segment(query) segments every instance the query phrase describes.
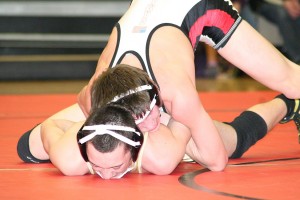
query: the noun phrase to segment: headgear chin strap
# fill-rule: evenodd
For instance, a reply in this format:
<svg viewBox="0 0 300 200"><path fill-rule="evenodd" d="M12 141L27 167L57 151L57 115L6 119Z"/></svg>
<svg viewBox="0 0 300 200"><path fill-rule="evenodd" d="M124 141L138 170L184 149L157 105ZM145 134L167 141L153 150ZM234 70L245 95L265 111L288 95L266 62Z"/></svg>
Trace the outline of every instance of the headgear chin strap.
<svg viewBox="0 0 300 200"><path fill-rule="evenodd" d="M133 162L132 165L129 167L123 172L117 175L112 177L112 179L119 179L123 177L123 176L134 169L135 164ZM102 174L100 173L102 172L96 171L94 172L101 177L102 178L103 178Z"/></svg>

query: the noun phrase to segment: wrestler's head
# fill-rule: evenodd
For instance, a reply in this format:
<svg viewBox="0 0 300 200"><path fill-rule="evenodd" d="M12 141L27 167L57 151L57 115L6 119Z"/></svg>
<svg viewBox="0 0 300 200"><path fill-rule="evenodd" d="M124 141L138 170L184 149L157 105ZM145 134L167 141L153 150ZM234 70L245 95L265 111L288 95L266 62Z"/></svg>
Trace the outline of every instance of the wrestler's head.
<svg viewBox="0 0 300 200"><path fill-rule="evenodd" d="M103 73L97 78L93 84L91 95L92 95L92 111L98 108L108 104L116 104L121 105L125 107L131 111L132 115L136 120L136 122L142 131L150 131L156 129L158 125L159 121L159 108L162 104L162 103L157 85L150 79L147 73L140 69L126 65L122 64L110 69L109 69Z"/></svg>
<svg viewBox="0 0 300 200"><path fill-rule="evenodd" d="M98 109L95 109L89 116L77 135L77 139L82 156L86 162L90 162L95 172L104 179L119 178L132 169L132 164L137 161L138 154L143 142L143 135L137 126L130 112L123 107L116 105L106 105Z"/></svg>

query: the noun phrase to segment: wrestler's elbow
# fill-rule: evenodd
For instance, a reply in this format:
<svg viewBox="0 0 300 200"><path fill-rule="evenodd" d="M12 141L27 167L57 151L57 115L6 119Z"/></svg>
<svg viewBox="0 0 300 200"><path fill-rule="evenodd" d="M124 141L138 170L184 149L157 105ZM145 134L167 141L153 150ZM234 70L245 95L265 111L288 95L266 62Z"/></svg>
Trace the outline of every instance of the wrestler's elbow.
<svg viewBox="0 0 300 200"><path fill-rule="evenodd" d="M60 172L65 176L73 176L78 175L76 174L72 171L69 169L62 167L57 167Z"/></svg>
<svg viewBox="0 0 300 200"><path fill-rule="evenodd" d="M61 168L59 169L62 174L66 176L81 176L87 174L85 173L79 173L78 170L74 170L70 169Z"/></svg>
<svg viewBox="0 0 300 200"><path fill-rule="evenodd" d="M71 160L70 157L65 156L62 154L58 154L58 152L53 149L49 153L50 160L51 162L63 175L68 176L78 176L85 175L87 172L86 166L81 164L79 160L75 159Z"/></svg>
<svg viewBox="0 0 300 200"><path fill-rule="evenodd" d="M172 173L178 165L178 163L170 162L166 159L167 160L161 160L161 161L156 163L155 166L152 166L150 171L154 174L159 175L168 175Z"/></svg>
<svg viewBox="0 0 300 200"><path fill-rule="evenodd" d="M54 164L55 166L63 175L68 176L78 176L85 175L86 173L85 171L79 170L75 165L75 167L69 164L57 163Z"/></svg>
<svg viewBox="0 0 300 200"><path fill-rule="evenodd" d="M221 150L214 153L205 152L200 154L199 151L190 151L192 150L188 148L187 151L189 153L188 155L196 162L206 168L212 171L223 171L225 168L228 162L228 156L225 150Z"/></svg>
<svg viewBox="0 0 300 200"><path fill-rule="evenodd" d="M209 170L217 172L222 171L224 170L228 162L228 157L223 157L216 159L208 165L206 166Z"/></svg>
<svg viewBox="0 0 300 200"><path fill-rule="evenodd" d="M174 168L167 166L163 166L165 167L158 169L160 170L156 170L154 174L159 175L168 175L172 173L173 172L175 168Z"/></svg>

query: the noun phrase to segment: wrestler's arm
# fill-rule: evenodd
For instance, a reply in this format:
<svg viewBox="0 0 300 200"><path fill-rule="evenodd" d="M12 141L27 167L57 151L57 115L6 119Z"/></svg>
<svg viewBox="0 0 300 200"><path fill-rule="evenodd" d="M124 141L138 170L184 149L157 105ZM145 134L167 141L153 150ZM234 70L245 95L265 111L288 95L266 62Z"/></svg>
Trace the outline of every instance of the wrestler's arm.
<svg viewBox="0 0 300 200"><path fill-rule="evenodd" d="M91 107L91 90L93 83L97 77L101 75L109 66L109 64L108 62L111 49L111 48L109 45L105 47L100 56L98 60L97 66L93 75L86 86L80 91L77 97L77 102L85 116L88 117Z"/></svg>
<svg viewBox="0 0 300 200"><path fill-rule="evenodd" d="M65 175L73 176L78 175L83 175L88 173L88 169L80 153L77 142L76 138L76 134L84 122L74 122L66 120L50 119L41 124L41 136L44 148L46 152L47 152L52 163L55 166Z"/></svg>
<svg viewBox="0 0 300 200"><path fill-rule="evenodd" d="M87 85L83 87L83 88L79 93L77 97L77 102L85 116L88 117L89 113L90 113L91 105L91 91L93 83L98 76L100 76L104 69L98 63L96 70L94 74L89 81ZM100 62L100 58L99 61L97 62Z"/></svg>
<svg viewBox="0 0 300 200"><path fill-rule="evenodd" d="M79 93L78 92L77 98L77 102L80 108L86 117L88 117L90 112L91 106L91 88L93 83L96 76L96 74L94 74L87 85L83 87Z"/></svg>
<svg viewBox="0 0 300 200"><path fill-rule="evenodd" d="M295 99L300 97L300 92L299 88L300 84L300 80L299 76L300 72L300 66L290 61L285 57L269 42L264 38L246 22L243 20L231 37L225 47L218 51L223 57L261 83L274 90L284 93L287 97Z"/></svg>
<svg viewBox="0 0 300 200"><path fill-rule="evenodd" d="M217 129L214 124L212 120L204 108L200 100L198 93L193 84L189 79L185 78L178 78L176 79L181 80L181 84L176 84L176 90L173 97L172 104L172 117L177 121L189 127L190 132L196 148L191 149L187 148L187 153L197 162L203 165L209 169L213 171L220 171L224 169L226 165L228 160L228 156L225 148Z"/></svg>
<svg viewBox="0 0 300 200"><path fill-rule="evenodd" d="M158 131L149 133L147 141L145 144L145 149L143 155L142 161L142 165L143 169L151 173L158 175L164 175L169 174L174 171L174 170L182 160L185 153L186 146L190 138L190 133L188 128L177 122L172 119L170 119L167 126L161 124Z"/></svg>
<svg viewBox="0 0 300 200"><path fill-rule="evenodd" d="M45 151L41 140L41 124L37 126L31 131L30 137L29 139L30 151L34 157L44 160L44 159L48 159L48 155ZM82 112L77 103L72 105L58 112L51 116L47 119L45 121L49 119L63 119L73 121L80 121L85 120L85 117Z"/></svg>

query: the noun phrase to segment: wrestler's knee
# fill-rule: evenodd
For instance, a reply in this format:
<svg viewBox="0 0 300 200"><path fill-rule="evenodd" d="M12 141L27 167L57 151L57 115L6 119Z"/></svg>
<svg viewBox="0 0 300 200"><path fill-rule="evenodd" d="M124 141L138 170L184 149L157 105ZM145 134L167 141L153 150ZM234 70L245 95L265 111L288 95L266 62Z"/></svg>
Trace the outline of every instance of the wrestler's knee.
<svg viewBox="0 0 300 200"><path fill-rule="evenodd" d="M29 137L32 131L32 129L26 132L26 133L22 135L18 142L17 147L17 151L18 155L24 162L29 163L48 163L51 161L49 160L41 160L36 158L31 154L29 144Z"/></svg>

